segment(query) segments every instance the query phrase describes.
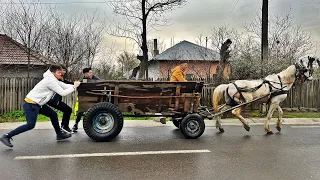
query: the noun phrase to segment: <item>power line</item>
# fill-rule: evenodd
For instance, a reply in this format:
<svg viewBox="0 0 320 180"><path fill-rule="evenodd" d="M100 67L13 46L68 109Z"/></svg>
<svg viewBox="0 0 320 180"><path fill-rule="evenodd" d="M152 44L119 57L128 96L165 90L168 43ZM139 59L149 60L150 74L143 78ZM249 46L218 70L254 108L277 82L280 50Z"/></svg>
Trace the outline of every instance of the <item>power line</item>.
<svg viewBox="0 0 320 180"><path fill-rule="evenodd" d="M25 2L19 3L21 2L1 2L0 4L4 5L19 4L24 4L39 5L43 5L56 4L54 5L59 4L104 4L108 2L123 2L120 0L106 0L104 1L93 1L95 2L89 1L80 1L64 2Z"/></svg>
<svg viewBox="0 0 320 180"><path fill-rule="evenodd" d="M223 24L225 24L225 22L230 16L234 10L235 8L238 4L240 0L237 0L237 1L228 15L224 21Z"/></svg>

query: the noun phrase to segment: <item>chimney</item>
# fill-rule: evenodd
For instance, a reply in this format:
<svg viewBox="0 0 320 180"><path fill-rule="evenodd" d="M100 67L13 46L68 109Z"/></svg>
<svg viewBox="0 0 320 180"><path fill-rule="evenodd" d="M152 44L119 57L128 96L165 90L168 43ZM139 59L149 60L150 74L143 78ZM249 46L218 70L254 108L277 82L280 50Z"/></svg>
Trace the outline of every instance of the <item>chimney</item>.
<svg viewBox="0 0 320 180"><path fill-rule="evenodd" d="M157 39L154 39L154 48L153 55L154 57L159 54L158 46Z"/></svg>

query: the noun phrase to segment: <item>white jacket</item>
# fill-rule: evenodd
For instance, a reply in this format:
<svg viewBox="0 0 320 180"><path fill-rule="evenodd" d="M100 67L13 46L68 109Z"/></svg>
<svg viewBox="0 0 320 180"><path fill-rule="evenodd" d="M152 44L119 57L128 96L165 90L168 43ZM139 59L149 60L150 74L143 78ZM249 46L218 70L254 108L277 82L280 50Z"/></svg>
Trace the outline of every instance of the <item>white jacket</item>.
<svg viewBox="0 0 320 180"><path fill-rule="evenodd" d="M76 90L73 86L74 85L66 84L60 81L54 76L50 70L47 70L43 75L44 78L28 93L26 97L40 105L43 105L47 103L53 95L55 93L56 93L62 96L66 96Z"/></svg>

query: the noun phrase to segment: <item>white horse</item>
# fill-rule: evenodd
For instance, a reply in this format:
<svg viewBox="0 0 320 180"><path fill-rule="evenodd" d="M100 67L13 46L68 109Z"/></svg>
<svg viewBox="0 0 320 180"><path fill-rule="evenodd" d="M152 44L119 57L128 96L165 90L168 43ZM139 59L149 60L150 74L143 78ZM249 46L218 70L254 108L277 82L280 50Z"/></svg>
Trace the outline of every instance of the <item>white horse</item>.
<svg viewBox="0 0 320 180"><path fill-rule="evenodd" d="M312 74L312 63L310 67L310 58L309 60L308 67L305 67L302 63L289 66L288 68L277 74L273 74L268 76L263 79L257 80L236 80L235 82L227 84L222 84L216 87L213 94L212 101L213 105L213 109L215 113L225 110L242 103L248 102L261 97L266 96L266 98L262 98L261 102L266 102L269 106L269 110L267 116L264 126L265 131L269 134L273 134L269 126L269 122L275 110L278 109L279 115L276 128L280 133L282 126L282 118L283 112L279 104L286 99L288 92L295 82L297 80L304 81L313 79ZM232 114L236 116L243 124L245 129L249 132L250 127L246 119L241 116L241 110L245 107L242 106L232 110ZM216 127L219 128L220 132L224 132L220 121L221 117L217 116ZM224 97L226 104L219 107L219 101ZM270 97L267 95L271 93Z"/></svg>

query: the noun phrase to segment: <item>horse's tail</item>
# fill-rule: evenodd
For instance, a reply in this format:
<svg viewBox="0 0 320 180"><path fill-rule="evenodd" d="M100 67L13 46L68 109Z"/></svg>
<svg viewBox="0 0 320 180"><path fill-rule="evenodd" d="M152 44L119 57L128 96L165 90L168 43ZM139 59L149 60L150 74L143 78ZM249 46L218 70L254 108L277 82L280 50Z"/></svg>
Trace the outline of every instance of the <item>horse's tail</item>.
<svg viewBox="0 0 320 180"><path fill-rule="evenodd" d="M212 99L213 109L215 113L218 112L219 101L220 101L223 96L224 98L224 94L228 86L228 84L220 84L220 85L216 87L213 93Z"/></svg>

